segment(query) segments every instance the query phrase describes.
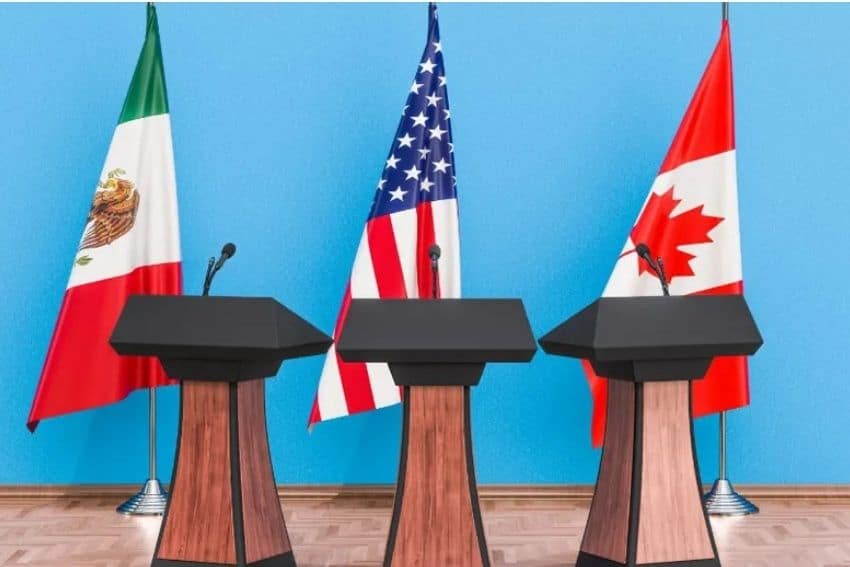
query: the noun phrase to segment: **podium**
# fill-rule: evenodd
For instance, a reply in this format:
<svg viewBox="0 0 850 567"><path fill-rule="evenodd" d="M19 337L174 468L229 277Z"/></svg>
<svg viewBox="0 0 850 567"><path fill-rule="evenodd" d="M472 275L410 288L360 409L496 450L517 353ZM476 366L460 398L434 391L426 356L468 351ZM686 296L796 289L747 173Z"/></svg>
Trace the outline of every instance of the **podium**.
<svg viewBox="0 0 850 567"><path fill-rule="evenodd" d="M540 339L541 348L547 353L588 360L598 375L609 379L606 432L596 487L576 567L654 566L673 567L716 567L720 565L711 528L701 502L701 488L693 437L691 406L691 380L703 378L715 356L753 354L763 343L743 296L641 297L601 298Z"/></svg>
<svg viewBox="0 0 850 567"><path fill-rule="evenodd" d="M120 355L157 355L168 375L180 380L180 422L169 501L166 509L151 567L291 567L296 566L278 496L268 448L263 378L276 375L283 360L324 353L331 345L331 339L272 298L173 296L130 296L109 341Z"/></svg>
<svg viewBox="0 0 850 567"><path fill-rule="evenodd" d="M351 304L336 349L344 361L387 362L394 380L403 390L403 429L399 470L392 520L383 565L387 567L428 567L441 566L486 567L490 564L479 506L473 461L470 421L470 387L479 384L486 362L527 362L534 356L536 345L521 300L493 299L384 300L355 299Z"/></svg>

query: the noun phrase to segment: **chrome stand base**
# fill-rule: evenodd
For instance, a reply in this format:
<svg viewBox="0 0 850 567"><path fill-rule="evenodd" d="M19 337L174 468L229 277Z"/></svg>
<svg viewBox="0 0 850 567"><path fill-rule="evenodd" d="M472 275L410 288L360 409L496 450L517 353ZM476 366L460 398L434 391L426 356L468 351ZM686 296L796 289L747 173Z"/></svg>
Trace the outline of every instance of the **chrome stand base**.
<svg viewBox="0 0 850 567"><path fill-rule="evenodd" d="M163 515L165 510L168 499L168 494L162 486L158 479L149 479L145 483L141 490L124 503L117 507L117 512L126 515Z"/></svg>
<svg viewBox="0 0 850 567"><path fill-rule="evenodd" d="M728 479L722 478L718 478L715 482L711 490L703 496L703 503L706 511L709 515L720 516L741 516L759 513L758 508L744 497L735 491Z"/></svg>

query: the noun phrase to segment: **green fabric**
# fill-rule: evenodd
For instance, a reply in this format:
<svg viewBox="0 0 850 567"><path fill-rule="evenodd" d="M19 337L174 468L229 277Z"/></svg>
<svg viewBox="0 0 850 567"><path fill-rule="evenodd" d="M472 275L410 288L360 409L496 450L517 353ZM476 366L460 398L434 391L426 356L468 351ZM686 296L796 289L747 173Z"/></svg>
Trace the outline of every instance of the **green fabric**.
<svg viewBox="0 0 850 567"><path fill-rule="evenodd" d="M149 3L147 9L147 28L146 37L131 83L119 120L119 124L144 117L168 113L167 91L163 67L156 10L153 3Z"/></svg>

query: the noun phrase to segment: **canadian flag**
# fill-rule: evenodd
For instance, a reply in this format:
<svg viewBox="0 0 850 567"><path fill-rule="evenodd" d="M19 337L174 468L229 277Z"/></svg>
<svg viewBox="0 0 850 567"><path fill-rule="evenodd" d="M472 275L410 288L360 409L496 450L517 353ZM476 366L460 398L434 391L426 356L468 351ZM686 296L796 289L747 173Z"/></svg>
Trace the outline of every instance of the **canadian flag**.
<svg viewBox="0 0 850 567"><path fill-rule="evenodd" d="M629 235L602 296L644 296L661 294L658 279L647 264L635 252L636 245L641 242L648 245L654 257L662 256L672 295L717 294L742 294L743 287L737 195L732 68L729 25L724 19L720 38L636 222ZM699 416L744 406L749 403L748 373L746 357L718 357L712 364L705 378L693 382L693 414ZM604 435L607 399L607 381L595 375L589 363L584 361L593 399L592 439L594 446L601 446Z"/></svg>

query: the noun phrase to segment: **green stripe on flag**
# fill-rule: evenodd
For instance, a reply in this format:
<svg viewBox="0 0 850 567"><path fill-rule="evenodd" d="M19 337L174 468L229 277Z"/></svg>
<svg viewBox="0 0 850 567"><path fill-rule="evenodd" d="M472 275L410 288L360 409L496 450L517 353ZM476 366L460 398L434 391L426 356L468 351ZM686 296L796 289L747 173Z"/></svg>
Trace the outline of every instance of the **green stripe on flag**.
<svg viewBox="0 0 850 567"><path fill-rule="evenodd" d="M144 117L168 113L167 91L164 74L156 10L153 3L148 3L147 12L147 28L146 37L131 83L119 120L119 124Z"/></svg>

